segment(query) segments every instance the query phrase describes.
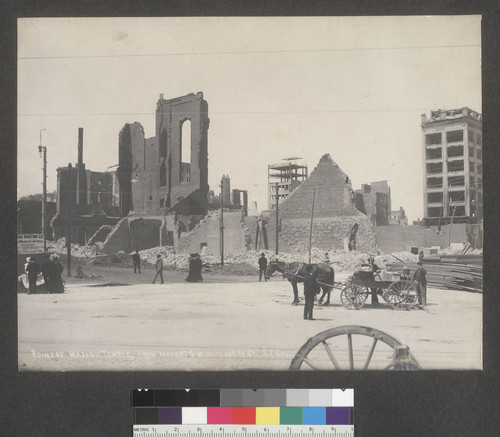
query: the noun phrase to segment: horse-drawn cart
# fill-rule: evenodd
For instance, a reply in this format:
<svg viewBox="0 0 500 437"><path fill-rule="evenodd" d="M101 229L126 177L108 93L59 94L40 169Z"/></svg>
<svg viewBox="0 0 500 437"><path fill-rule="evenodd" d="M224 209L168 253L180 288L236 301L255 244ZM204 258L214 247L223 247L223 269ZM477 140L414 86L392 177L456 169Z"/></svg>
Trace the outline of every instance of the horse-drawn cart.
<svg viewBox="0 0 500 437"><path fill-rule="evenodd" d="M395 309L403 309L408 310L417 304L417 292L414 283L410 278L410 269L404 269L396 277L392 277L388 280L383 280L380 276L380 274L369 271L360 270L354 273L347 281L346 285L342 290L340 298L345 308L350 309L360 309L365 303L369 294L374 294L381 295L383 299Z"/></svg>

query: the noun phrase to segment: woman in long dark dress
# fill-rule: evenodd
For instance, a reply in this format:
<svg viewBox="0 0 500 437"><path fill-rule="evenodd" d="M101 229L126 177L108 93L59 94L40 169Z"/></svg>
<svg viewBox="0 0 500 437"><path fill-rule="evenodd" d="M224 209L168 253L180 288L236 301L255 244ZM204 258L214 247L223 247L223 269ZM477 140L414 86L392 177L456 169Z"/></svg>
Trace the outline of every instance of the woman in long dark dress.
<svg viewBox="0 0 500 437"><path fill-rule="evenodd" d="M190 282L196 282L196 273L195 275L196 268L195 263L196 265L195 258L195 254L191 254L190 256L189 265L189 271L188 275L185 280L185 281Z"/></svg>
<svg viewBox="0 0 500 437"><path fill-rule="evenodd" d="M48 279L48 289L50 293L64 293L64 286L63 281L61 275L63 272L63 266L59 261L59 257L57 254L53 254L50 258L52 263Z"/></svg>
<svg viewBox="0 0 500 437"><path fill-rule="evenodd" d="M202 261L198 253L195 254L194 262L194 266L195 270L194 269L195 277L195 281L198 282L203 282L203 278L201 274L202 268Z"/></svg>

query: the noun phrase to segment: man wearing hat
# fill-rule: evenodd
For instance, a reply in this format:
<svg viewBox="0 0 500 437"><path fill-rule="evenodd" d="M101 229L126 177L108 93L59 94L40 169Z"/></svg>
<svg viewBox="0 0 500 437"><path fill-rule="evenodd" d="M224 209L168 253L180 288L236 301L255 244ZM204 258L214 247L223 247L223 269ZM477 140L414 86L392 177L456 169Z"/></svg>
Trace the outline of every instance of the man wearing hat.
<svg viewBox="0 0 500 437"><path fill-rule="evenodd" d="M379 267L375 264L374 259L374 258L371 254L368 259L368 263L375 279L375 274L379 271ZM371 292L371 304L377 306L375 305L379 305L378 297L377 292L377 288L370 288Z"/></svg>
<svg viewBox="0 0 500 437"><path fill-rule="evenodd" d="M155 266L156 270L156 273L152 283L155 284L155 282L158 276L160 276L160 280L162 285L164 283L163 276L163 261L160 254L158 254Z"/></svg>
<svg viewBox="0 0 500 437"><path fill-rule="evenodd" d="M423 267L423 264L420 260L418 263L418 268L413 275L413 279L415 282L417 294L419 308L423 308L426 304L426 283L427 285L426 276L426 271Z"/></svg>
<svg viewBox="0 0 500 437"><path fill-rule="evenodd" d="M262 253L258 261L259 269L259 281L260 283L263 273L264 275L265 281L267 281L266 271L268 262L266 257L264 253Z"/></svg>
<svg viewBox="0 0 500 437"><path fill-rule="evenodd" d="M319 274L319 269L314 269L311 264L307 264L304 268L305 272L304 279L304 289L305 303L303 316L304 320L315 320L313 317L313 312L314 302L315 296L319 293L321 289L317 281Z"/></svg>
<svg viewBox="0 0 500 437"><path fill-rule="evenodd" d="M43 254L43 260L41 263L41 272L44 280L45 288L45 292L48 293L49 291L49 284L50 278L49 280L50 273L52 270L53 264L48 253Z"/></svg>

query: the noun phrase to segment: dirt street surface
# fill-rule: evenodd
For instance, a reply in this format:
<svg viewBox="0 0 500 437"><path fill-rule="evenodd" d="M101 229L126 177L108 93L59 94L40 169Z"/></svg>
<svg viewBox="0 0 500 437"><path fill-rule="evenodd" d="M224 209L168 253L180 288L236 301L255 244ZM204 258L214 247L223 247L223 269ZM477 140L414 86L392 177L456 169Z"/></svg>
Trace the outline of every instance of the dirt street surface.
<svg viewBox="0 0 500 437"><path fill-rule="evenodd" d="M309 338L329 328L347 325L360 325L375 328L385 332L409 347L422 369L481 369L482 313L482 295L450 290L428 289L428 304L425 310L414 309L407 311L394 310L380 298L381 305L372 307L369 297L366 305L359 310L346 310L340 303L340 290L332 291L332 306L314 306L314 321L303 320L303 287L300 285L301 305L292 307L292 290L289 283L276 276L270 282L259 282L253 277L233 277L205 274L205 282L198 284L184 283L182 272L165 272L166 284L151 284L153 270L145 270L141 275L119 270L103 279L69 280L64 294L18 294L19 336L19 367L20 371L178 370L286 370L297 351ZM362 360L367 356L372 340L365 342L362 336L353 337L354 358ZM347 357L346 336L329 343L339 361ZM378 347L372 362L390 361L392 350ZM315 353L328 358L324 349ZM356 361L355 368L361 368L363 362Z"/></svg>

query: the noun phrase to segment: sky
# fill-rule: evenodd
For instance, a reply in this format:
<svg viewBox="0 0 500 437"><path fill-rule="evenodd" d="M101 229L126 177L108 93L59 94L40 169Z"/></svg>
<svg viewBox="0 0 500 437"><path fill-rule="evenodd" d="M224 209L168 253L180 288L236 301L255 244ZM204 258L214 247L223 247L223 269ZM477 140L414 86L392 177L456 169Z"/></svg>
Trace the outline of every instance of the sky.
<svg viewBox="0 0 500 437"><path fill-rule="evenodd" d="M78 127L84 127L84 161L88 170L111 171L118 162L118 134L125 123L141 122L147 138L154 136L156 103L161 93L167 99L202 91L209 108L210 127L208 132L209 186L217 192L222 174L230 175L232 187L249 191L249 201L257 201L259 209L267 209L267 166L289 157L301 157L311 172L326 152L351 179L354 189L374 181L387 180L391 189L392 209L404 208L411 221L423 217L423 172L421 114L434 110L468 107L481 113L481 16L354 17L68 18L31 18L18 20L18 197L42 192L42 161L38 152L40 142L47 147L48 192L56 190L56 168L77 162Z"/></svg>

